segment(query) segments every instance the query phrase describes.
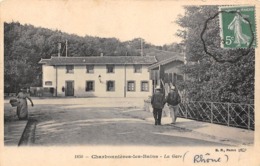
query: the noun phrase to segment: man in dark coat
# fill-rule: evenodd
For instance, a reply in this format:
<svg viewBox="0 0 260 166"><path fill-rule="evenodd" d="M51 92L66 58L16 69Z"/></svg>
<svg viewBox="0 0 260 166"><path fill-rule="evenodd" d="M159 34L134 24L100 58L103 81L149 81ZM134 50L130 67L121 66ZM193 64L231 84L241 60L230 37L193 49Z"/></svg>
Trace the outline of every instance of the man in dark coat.
<svg viewBox="0 0 260 166"><path fill-rule="evenodd" d="M167 103L169 107L171 118L172 116L172 123L170 124L175 124L177 118L179 106L179 104L181 101L181 99L177 89L176 86L173 85L171 88L171 89L168 95L166 101L167 99Z"/></svg>
<svg viewBox="0 0 260 166"><path fill-rule="evenodd" d="M155 90L156 90L151 99L151 103L153 108L153 113L155 121L155 125L161 125L162 110L166 102L164 95L162 94L160 90L161 90L160 86L157 86Z"/></svg>

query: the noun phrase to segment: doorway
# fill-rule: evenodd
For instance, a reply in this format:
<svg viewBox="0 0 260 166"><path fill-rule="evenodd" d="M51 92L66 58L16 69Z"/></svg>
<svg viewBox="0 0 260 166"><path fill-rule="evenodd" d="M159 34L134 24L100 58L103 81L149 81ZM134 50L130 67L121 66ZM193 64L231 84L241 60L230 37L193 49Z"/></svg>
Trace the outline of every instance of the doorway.
<svg viewBox="0 0 260 166"><path fill-rule="evenodd" d="M65 96L74 96L74 81L66 81L66 85Z"/></svg>

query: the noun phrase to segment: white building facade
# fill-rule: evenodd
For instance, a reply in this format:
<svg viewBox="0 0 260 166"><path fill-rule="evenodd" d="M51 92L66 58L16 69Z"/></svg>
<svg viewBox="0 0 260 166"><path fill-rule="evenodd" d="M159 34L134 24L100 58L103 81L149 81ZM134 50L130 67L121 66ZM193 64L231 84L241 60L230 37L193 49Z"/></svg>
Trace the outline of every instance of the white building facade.
<svg viewBox="0 0 260 166"><path fill-rule="evenodd" d="M134 57L126 56L101 56L99 57L52 57L49 59L43 59L38 63L42 64L42 84L44 88L51 88L53 92L53 96L57 96L94 97L147 97L152 95L153 90L152 79L150 81L148 67L157 62L156 58L153 56L138 56Z"/></svg>

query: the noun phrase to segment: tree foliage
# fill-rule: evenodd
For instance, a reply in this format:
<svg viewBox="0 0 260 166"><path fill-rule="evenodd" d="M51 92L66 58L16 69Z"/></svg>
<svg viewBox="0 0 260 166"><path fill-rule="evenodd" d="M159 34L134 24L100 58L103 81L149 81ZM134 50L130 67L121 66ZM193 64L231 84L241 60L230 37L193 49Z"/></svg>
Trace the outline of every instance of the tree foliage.
<svg viewBox="0 0 260 166"><path fill-rule="evenodd" d="M67 39L68 47L67 56L71 57L74 56L100 56L101 52L105 56L140 56L141 40L143 40L143 48L167 49L173 47L170 45L165 45L164 47L156 46L144 41L144 39L138 38L128 41L122 42L116 38L106 38L87 36L81 37L74 34L70 34L64 33L58 30L53 31L49 29L36 27L29 25L22 25L17 22L13 22L9 23L4 23L4 88L6 93L11 92L17 92L22 87L41 86L41 65L38 64L41 58L50 58L58 55L58 43L61 43L61 56L66 56L65 44Z"/></svg>
<svg viewBox="0 0 260 166"><path fill-rule="evenodd" d="M249 55L244 56L238 61L234 63L218 63L211 57L205 53L202 42L200 38L201 33L205 24L206 20L214 15L218 12L218 6L189 6L185 8L185 15L178 18L176 22L183 28L177 32L177 35L183 38L183 45L186 45L185 52L188 63L182 69L187 75L188 79L180 85L183 88L187 89L188 95L192 100L199 100L229 102L251 102L254 98L254 93L255 55L254 49L250 49ZM220 44L221 40L220 35L220 27L218 17L207 24L207 28L203 36L208 51L219 59L225 60L235 58L247 51L241 49L233 50L221 49Z"/></svg>

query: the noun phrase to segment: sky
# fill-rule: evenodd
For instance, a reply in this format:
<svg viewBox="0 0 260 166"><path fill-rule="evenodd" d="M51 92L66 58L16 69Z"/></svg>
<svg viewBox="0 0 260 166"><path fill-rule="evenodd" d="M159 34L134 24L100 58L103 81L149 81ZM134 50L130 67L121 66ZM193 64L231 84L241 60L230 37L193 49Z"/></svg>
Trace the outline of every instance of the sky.
<svg viewBox="0 0 260 166"><path fill-rule="evenodd" d="M84 35L103 37L115 37L122 41L131 40L135 38L141 37L147 42L157 45L163 45L182 41L175 34L180 27L174 22L179 14L184 15L184 9L179 5L173 2L157 1L127 1L105 0L85 1L87 0L39 0L35 1L25 0L21 1L15 0L2 1L1 20L8 22L17 21L23 24L30 24L39 27L49 28L53 30L57 29L72 34L76 34L80 36L86 36Z"/></svg>

